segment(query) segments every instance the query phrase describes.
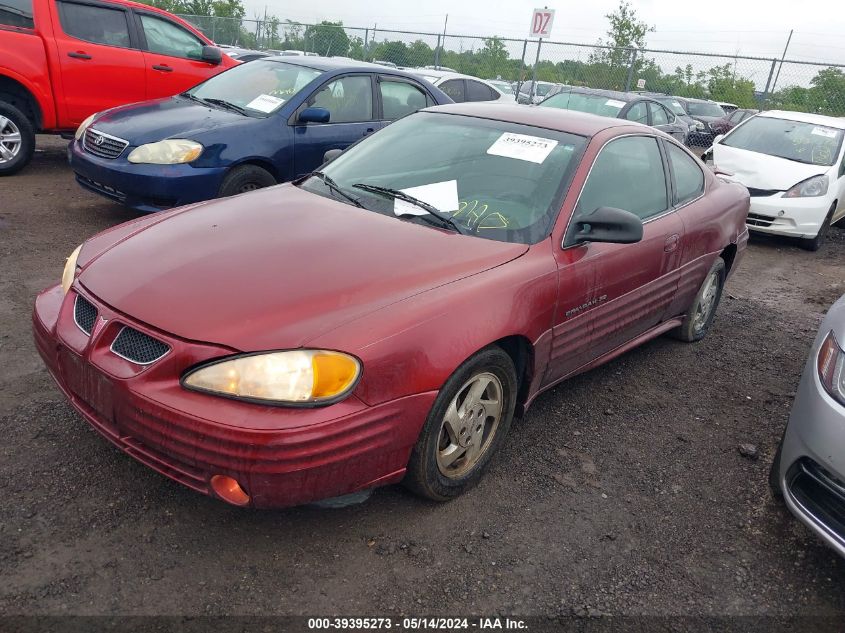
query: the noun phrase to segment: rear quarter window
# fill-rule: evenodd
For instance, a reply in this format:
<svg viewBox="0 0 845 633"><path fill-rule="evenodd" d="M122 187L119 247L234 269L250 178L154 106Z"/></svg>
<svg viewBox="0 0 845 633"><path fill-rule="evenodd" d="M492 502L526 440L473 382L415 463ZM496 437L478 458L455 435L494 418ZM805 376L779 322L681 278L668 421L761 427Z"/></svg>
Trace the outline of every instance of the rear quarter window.
<svg viewBox="0 0 845 633"><path fill-rule="evenodd" d="M0 0L0 25L27 28L34 28L32 0Z"/></svg>

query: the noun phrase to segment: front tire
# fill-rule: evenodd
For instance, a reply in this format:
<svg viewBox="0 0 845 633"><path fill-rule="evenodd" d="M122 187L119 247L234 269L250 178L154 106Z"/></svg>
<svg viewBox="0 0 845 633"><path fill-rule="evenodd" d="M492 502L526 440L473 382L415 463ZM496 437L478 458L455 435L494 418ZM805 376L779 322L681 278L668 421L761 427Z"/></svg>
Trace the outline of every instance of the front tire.
<svg viewBox="0 0 845 633"><path fill-rule="evenodd" d="M499 347L489 347L477 353L461 365L443 385L434 403L409 461L404 485L417 494L433 500L445 501L458 496L477 484L489 463L504 441L514 416L517 390L517 377L512 359Z"/></svg>
<svg viewBox="0 0 845 633"><path fill-rule="evenodd" d="M832 217L835 211L836 204L834 201L825 219L816 236L812 238L804 238L799 240L799 244L802 248L811 252L818 251L821 246L824 242L830 229Z"/></svg>
<svg viewBox="0 0 845 633"><path fill-rule="evenodd" d="M274 185L276 184L275 178L266 170L255 165L243 165L233 168L225 177L218 193L218 197L227 197Z"/></svg>
<svg viewBox="0 0 845 633"><path fill-rule="evenodd" d="M31 160L35 150L35 132L32 124L22 112L10 104L0 101L0 176L12 175L25 167Z"/></svg>
<svg viewBox="0 0 845 633"><path fill-rule="evenodd" d="M684 318L684 323L671 333L674 337L685 342L695 342L704 338L711 326L722 295L726 274L726 267L723 259L719 256L712 266Z"/></svg>

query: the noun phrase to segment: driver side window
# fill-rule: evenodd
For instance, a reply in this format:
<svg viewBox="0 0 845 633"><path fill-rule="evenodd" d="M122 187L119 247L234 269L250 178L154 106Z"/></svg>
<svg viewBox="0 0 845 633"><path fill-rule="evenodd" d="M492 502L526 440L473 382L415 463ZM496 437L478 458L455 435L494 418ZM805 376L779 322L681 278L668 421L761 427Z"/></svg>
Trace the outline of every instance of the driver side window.
<svg viewBox="0 0 845 633"><path fill-rule="evenodd" d="M321 88L308 99L307 104L314 107L324 108L329 111L330 115L329 123L344 123L369 121L373 119L373 105L371 81L369 76L347 76L332 81Z"/></svg>
<svg viewBox="0 0 845 633"><path fill-rule="evenodd" d="M631 212L644 221L668 210L667 186L663 163L656 138L644 136L631 136L613 140L603 147L593 165L583 188L574 213L575 218L581 219L602 207L613 207Z"/></svg>

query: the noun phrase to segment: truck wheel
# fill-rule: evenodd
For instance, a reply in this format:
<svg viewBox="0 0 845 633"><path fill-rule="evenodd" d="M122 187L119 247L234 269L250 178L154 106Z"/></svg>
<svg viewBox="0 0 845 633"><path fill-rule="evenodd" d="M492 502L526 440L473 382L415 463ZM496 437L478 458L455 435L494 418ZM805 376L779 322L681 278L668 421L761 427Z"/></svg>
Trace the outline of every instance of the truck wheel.
<svg viewBox="0 0 845 633"><path fill-rule="evenodd" d="M224 179L219 190L218 197L227 197L270 186L275 185L276 181L272 174L258 166L254 165L241 165L231 170Z"/></svg>
<svg viewBox="0 0 845 633"><path fill-rule="evenodd" d="M6 176L16 173L29 163L34 153L35 147L35 133L31 122L20 110L7 103L0 102L0 176Z"/></svg>

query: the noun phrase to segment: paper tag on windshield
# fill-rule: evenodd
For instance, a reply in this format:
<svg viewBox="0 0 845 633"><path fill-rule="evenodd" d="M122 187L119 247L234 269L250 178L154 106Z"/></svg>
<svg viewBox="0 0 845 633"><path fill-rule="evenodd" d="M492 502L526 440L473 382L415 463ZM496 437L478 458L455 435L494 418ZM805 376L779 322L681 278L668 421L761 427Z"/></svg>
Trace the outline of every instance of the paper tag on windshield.
<svg viewBox="0 0 845 633"><path fill-rule="evenodd" d="M457 180L451 180L403 189L403 192L428 204L445 213L450 214L458 210L459 205L457 185ZM427 211L411 203L395 198L394 207L394 214L399 215L409 214L416 215L426 215Z"/></svg>
<svg viewBox="0 0 845 633"><path fill-rule="evenodd" d="M511 133L503 133L487 151L487 154L505 157L542 164L557 145L557 141L540 137Z"/></svg>
<svg viewBox="0 0 845 633"><path fill-rule="evenodd" d="M608 99L605 103L605 105L618 108L622 108L626 105L625 102L612 99Z"/></svg>
<svg viewBox="0 0 845 633"><path fill-rule="evenodd" d="M835 138L837 134L836 130L830 128L818 127L814 127L811 133L814 135L822 136L828 138Z"/></svg>
<svg viewBox="0 0 845 633"><path fill-rule="evenodd" d="M279 98L271 95L261 94L245 106L247 108L256 110L265 113L271 112L284 103L284 99Z"/></svg>

